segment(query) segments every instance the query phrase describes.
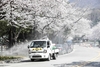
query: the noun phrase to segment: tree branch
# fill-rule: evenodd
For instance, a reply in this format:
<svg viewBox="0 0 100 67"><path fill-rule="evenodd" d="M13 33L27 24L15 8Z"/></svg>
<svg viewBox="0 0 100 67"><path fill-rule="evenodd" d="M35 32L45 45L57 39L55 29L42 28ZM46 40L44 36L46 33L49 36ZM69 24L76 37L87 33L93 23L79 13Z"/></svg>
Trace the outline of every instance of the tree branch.
<svg viewBox="0 0 100 67"><path fill-rule="evenodd" d="M49 26L49 25L53 23L53 20L52 22L44 26L42 30L42 35L43 33L45 28Z"/></svg>
<svg viewBox="0 0 100 67"><path fill-rule="evenodd" d="M7 4L9 4L7 3L11 0L8 0L7 2L0 4L0 8L1 8Z"/></svg>

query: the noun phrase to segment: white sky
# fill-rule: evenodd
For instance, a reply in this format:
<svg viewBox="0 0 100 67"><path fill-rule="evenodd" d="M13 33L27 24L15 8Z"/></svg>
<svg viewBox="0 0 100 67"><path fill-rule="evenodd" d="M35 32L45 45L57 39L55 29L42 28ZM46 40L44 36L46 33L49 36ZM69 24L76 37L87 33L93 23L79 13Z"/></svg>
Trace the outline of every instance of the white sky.
<svg viewBox="0 0 100 67"><path fill-rule="evenodd" d="M71 2L76 2L77 1L78 5L78 6L85 7L83 6L87 7L85 6L91 6L92 8L96 8L100 7L100 0L69 0Z"/></svg>

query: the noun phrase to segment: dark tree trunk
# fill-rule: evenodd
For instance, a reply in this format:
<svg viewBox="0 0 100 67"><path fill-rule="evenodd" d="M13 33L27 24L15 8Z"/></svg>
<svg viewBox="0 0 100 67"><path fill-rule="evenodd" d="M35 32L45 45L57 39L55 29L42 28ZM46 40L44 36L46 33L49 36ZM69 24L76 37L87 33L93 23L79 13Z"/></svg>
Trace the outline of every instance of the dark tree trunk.
<svg viewBox="0 0 100 67"><path fill-rule="evenodd" d="M9 31L9 43L8 47L11 48L13 45L13 33L12 26Z"/></svg>
<svg viewBox="0 0 100 67"><path fill-rule="evenodd" d="M25 36L23 31L22 34L23 41L25 41Z"/></svg>

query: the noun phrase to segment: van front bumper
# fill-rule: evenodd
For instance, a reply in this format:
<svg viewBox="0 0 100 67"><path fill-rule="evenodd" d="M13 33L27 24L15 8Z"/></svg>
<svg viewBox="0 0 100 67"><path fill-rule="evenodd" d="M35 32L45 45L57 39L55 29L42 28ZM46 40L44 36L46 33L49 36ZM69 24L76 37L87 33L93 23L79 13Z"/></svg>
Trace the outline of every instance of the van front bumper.
<svg viewBox="0 0 100 67"><path fill-rule="evenodd" d="M49 55L48 53L31 53L30 55L29 53L29 58L32 59L46 59L50 56Z"/></svg>

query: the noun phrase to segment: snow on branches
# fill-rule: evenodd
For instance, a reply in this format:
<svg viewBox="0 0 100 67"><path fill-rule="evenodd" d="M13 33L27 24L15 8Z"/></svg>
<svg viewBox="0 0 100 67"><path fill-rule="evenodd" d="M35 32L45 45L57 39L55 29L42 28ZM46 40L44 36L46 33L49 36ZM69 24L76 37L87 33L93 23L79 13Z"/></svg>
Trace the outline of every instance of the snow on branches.
<svg viewBox="0 0 100 67"><path fill-rule="evenodd" d="M62 29L65 29L66 27L71 29L76 32L79 33L80 33L80 31L79 30L83 29L82 27L81 29L79 28L77 27L79 27L83 25L84 25L84 28L85 28L86 25L85 24L88 24L87 22L89 22L89 21L85 19L80 21L78 26L78 24L75 24L75 27L74 24L75 23L77 23L81 18L79 17L83 17L84 10L81 9L81 10L77 8L72 6L72 5L68 3L68 0L60 0L62 1L58 0L8 0L9 1L8 2L4 7L5 10L7 11L6 18L9 22L9 26L10 25L17 27L22 27L26 28L31 26L33 30L34 26L35 27L37 31L43 34L51 33L59 31ZM73 30L74 29L70 27L74 27L78 29L77 30L79 31L77 31ZM90 25L87 25L86 29L85 30L90 27L88 26ZM8 1L6 0L4 0L2 1ZM84 34L84 32L81 32L82 33ZM82 25L81 23L82 21ZM48 31L49 29L49 33Z"/></svg>

